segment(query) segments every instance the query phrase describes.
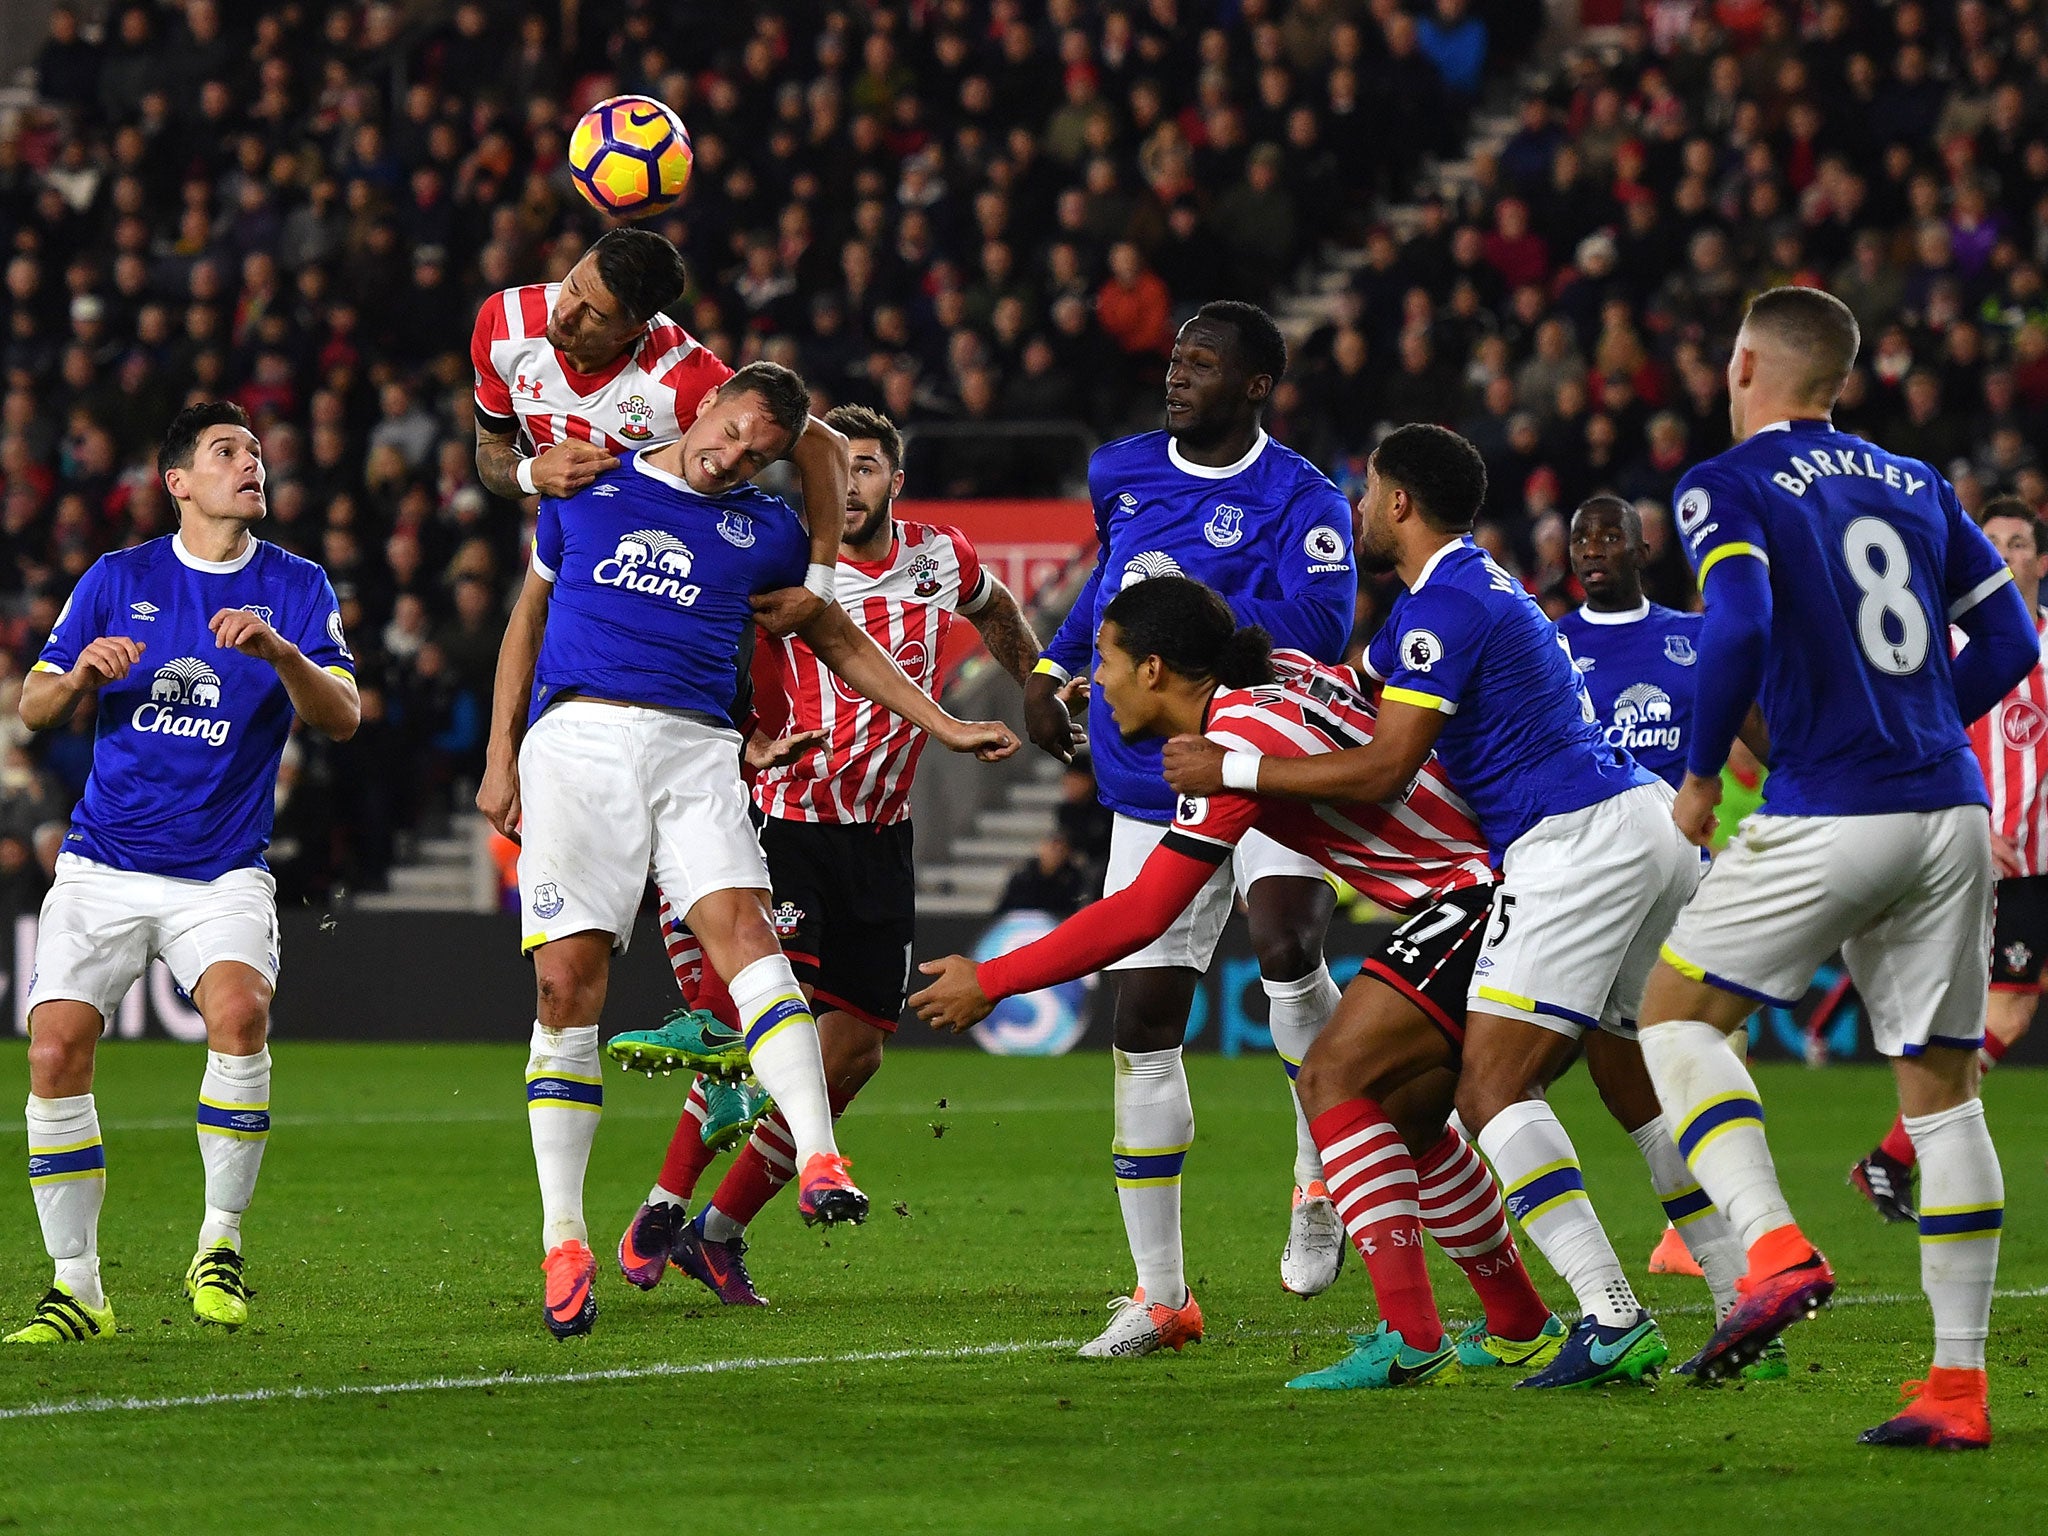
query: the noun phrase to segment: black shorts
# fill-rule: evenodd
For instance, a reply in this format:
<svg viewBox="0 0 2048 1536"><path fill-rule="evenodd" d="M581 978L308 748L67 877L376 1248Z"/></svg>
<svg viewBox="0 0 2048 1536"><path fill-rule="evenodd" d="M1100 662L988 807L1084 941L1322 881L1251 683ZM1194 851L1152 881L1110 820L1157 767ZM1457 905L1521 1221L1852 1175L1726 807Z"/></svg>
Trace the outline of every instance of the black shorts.
<svg viewBox="0 0 2048 1536"><path fill-rule="evenodd" d="M1990 969L1991 991L2033 994L2040 993L2044 953L2048 948L2048 876L2025 876L2001 879L1995 884L1994 927Z"/></svg>
<svg viewBox="0 0 2048 1536"><path fill-rule="evenodd" d="M780 941L799 981L813 989L815 1011L841 1010L879 1029L894 1032L906 1002L915 927L915 886L912 825L907 820L890 825L816 823L769 817L759 834L772 885L772 915Z"/></svg>
<svg viewBox="0 0 2048 1536"><path fill-rule="evenodd" d="M1444 1033L1454 1047L1462 1049L1467 1011L1467 997L1476 961L1483 946L1496 885L1490 884L1456 891L1405 920L1362 965L1360 972L1386 984L1416 1005Z"/></svg>

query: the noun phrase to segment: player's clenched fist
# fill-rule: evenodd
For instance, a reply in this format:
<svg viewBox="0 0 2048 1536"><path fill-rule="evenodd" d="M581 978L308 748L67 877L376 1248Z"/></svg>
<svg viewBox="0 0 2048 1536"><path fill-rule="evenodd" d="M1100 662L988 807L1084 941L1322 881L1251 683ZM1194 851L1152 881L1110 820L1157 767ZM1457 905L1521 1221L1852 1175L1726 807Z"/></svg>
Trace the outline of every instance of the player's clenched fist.
<svg viewBox="0 0 2048 1536"><path fill-rule="evenodd" d="M295 653L297 648L278 634L272 626L258 614L246 608L223 609L213 616L208 625L217 645L223 649L232 649L274 665Z"/></svg>
<svg viewBox="0 0 2048 1536"><path fill-rule="evenodd" d="M125 636L108 636L93 640L84 647L69 675L72 686L88 691L96 691L109 683L122 680L139 660L145 645Z"/></svg>
<svg viewBox="0 0 2048 1536"><path fill-rule="evenodd" d="M495 829L515 842L519 842L519 826L522 812L517 762L488 761L476 797L477 807Z"/></svg>
<svg viewBox="0 0 2048 1536"><path fill-rule="evenodd" d="M619 460L597 444L576 439L568 439L549 448L533 460L532 477L535 488L540 494L555 498L567 497L587 487L603 474L617 467Z"/></svg>
<svg viewBox="0 0 2048 1536"><path fill-rule="evenodd" d="M1183 735L1172 738L1164 748L1162 766L1166 781L1177 793L1200 797L1220 793L1224 788L1222 772L1225 749L1201 736Z"/></svg>
<svg viewBox="0 0 2048 1536"><path fill-rule="evenodd" d="M981 1021L993 1010L994 1004L984 993L978 981L975 962L964 956L957 954L920 964L920 973L938 978L909 999L910 1006L934 1028L948 1028L957 1033Z"/></svg>

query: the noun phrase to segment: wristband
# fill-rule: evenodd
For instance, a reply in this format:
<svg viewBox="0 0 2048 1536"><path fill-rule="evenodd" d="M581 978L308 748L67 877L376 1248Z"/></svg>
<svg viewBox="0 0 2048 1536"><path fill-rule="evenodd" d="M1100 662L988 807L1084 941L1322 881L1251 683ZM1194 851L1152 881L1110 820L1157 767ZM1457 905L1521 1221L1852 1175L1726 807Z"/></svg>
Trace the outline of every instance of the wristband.
<svg viewBox="0 0 2048 1536"><path fill-rule="evenodd" d="M529 495L538 494L534 479L534 458L529 457L520 459L515 468L515 481L523 493Z"/></svg>
<svg viewBox="0 0 2048 1536"><path fill-rule="evenodd" d="M1258 751L1232 750L1226 753L1222 765L1222 781L1225 789L1250 793L1257 793L1259 771L1262 755Z"/></svg>
<svg viewBox="0 0 2048 1536"><path fill-rule="evenodd" d="M1040 657L1033 669L1033 675L1044 675L1053 678L1057 684L1063 686L1071 680L1071 674L1056 662L1048 657Z"/></svg>
<svg viewBox="0 0 2048 1536"><path fill-rule="evenodd" d="M813 562L808 565L803 585L806 590L828 603L834 601L836 584L836 568L832 566Z"/></svg>

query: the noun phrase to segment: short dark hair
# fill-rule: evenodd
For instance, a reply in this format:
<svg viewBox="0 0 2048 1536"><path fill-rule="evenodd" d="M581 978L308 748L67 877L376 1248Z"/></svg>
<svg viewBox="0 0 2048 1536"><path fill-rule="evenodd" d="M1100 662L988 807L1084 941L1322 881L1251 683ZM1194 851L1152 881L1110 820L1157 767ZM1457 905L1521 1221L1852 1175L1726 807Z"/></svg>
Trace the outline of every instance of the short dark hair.
<svg viewBox="0 0 2048 1536"><path fill-rule="evenodd" d="M1830 405L1841 390L1860 350L1861 334L1854 314L1842 300L1817 288L1784 285L1761 293L1750 303L1743 322L1745 328L1767 332L1807 363L1807 370L1798 387L1804 397L1817 401L1823 394Z"/></svg>
<svg viewBox="0 0 2048 1536"><path fill-rule="evenodd" d="M1237 338L1236 357L1250 376L1267 375L1277 384L1285 374L1288 361L1288 349L1285 337L1271 315L1257 305L1237 300L1217 300L1202 304L1190 321L1205 321L1229 326Z"/></svg>
<svg viewBox="0 0 2048 1536"><path fill-rule="evenodd" d="M1426 524L1440 532L1470 532L1487 495L1487 475L1484 460L1476 447L1464 437L1439 425L1419 423L1400 427L1383 439L1371 456L1379 475L1405 489L1415 501Z"/></svg>
<svg viewBox="0 0 2048 1536"><path fill-rule="evenodd" d="M1170 672L1192 679L1212 678L1226 686L1239 687L1272 681L1271 638L1265 630L1255 626L1239 627L1225 600L1208 586L1185 576L1161 576L1124 588L1103 612L1104 621L1117 623L1122 649L1138 660L1157 655Z"/></svg>
<svg viewBox="0 0 2048 1536"><path fill-rule="evenodd" d="M621 228L608 231L591 248L600 280L636 323L643 323L678 300L687 287L687 274L681 254L666 238L645 229Z"/></svg>
<svg viewBox="0 0 2048 1536"><path fill-rule="evenodd" d="M172 420L160 445L158 456L159 478L165 477L171 469L190 469L198 442L204 431L214 426L233 425L253 432L249 416L240 406L228 401L207 401L184 407Z"/></svg>
<svg viewBox="0 0 2048 1536"><path fill-rule="evenodd" d="M1981 528L1994 518L2016 519L2027 523L2032 531L2037 554L2048 554L2048 526L2024 498L2009 493L1990 498L1983 506L1976 519L1977 525Z"/></svg>
<svg viewBox="0 0 2048 1536"><path fill-rule="evenodd" d="M1632 501L1612 493L1598 493L1582 501L1574 510L1573 521L1581 514L1592 512L1610 513L1619 517L1625 536L1633 543L1643 543L1643 532L1640 514Z"/></svg>
<svg viewBox="0 0 2048 1536"><path fill-rule="evenodd" d="M881 411L857 403L836 406L821 419L850 440L869 439L877 441L893 472L901 469L903 461L903 439L900 431L890 418Z"/></svg>
<svg viewBox="0 0 2048 1536"><path fill-rule="evenodd" d="M807 384L793 369L768 361L756 361L741 368L720 386L717 393L720 399L729 399L740 393L754 393L762 399L775 423L791 435L792 440L803 431L809 415L810 394Z"/></svg>

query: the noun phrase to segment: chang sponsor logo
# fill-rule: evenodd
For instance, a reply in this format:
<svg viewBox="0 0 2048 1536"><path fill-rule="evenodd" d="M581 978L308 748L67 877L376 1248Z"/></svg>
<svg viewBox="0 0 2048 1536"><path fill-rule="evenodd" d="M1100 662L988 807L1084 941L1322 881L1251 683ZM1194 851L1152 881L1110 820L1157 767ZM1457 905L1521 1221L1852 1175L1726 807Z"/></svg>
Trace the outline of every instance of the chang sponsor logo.
<svg viewBox="0 0 2048 1536"><path fill-rule="evenodd" d="M1612 719L1605 732L1607 743L1633 752L1651 749L1677 750L1681 743L1682 727L1673 720L1672 700L1662 689L1648 683L1639 683L1626 688L1616 699Z"/></svg>
<svg viewBox="0 0 2048 1536"><path fill-rule="evenodd" d="M212 667L196 658L184 656L159 666L151 681L149 699L136 707L131 716L131 726L141 733L202 740L214 747L226 745L232 722L225 717L194 712L219 710L221 703L221 680Z"/></svg>
<svg viewBox="0 0 2048 1536"><path fill-rule="evenodd" d="M1163 551L1153 550L1140 553L1126 563L1119 584L1119 590L1128 588L1146 580L1161 576L1184 574L1182 568L1173 556Z"/></svg>
<svg viewBox="0 0 2048 1536"><path fill-rule="evenodd" d="M638 530L619 539L612 555L594 564L591 578L599 585L633 592L684 607L694 606L702 592L701 586L687 581L695 561L690 550L672 535L660 530Z"/></svg>

